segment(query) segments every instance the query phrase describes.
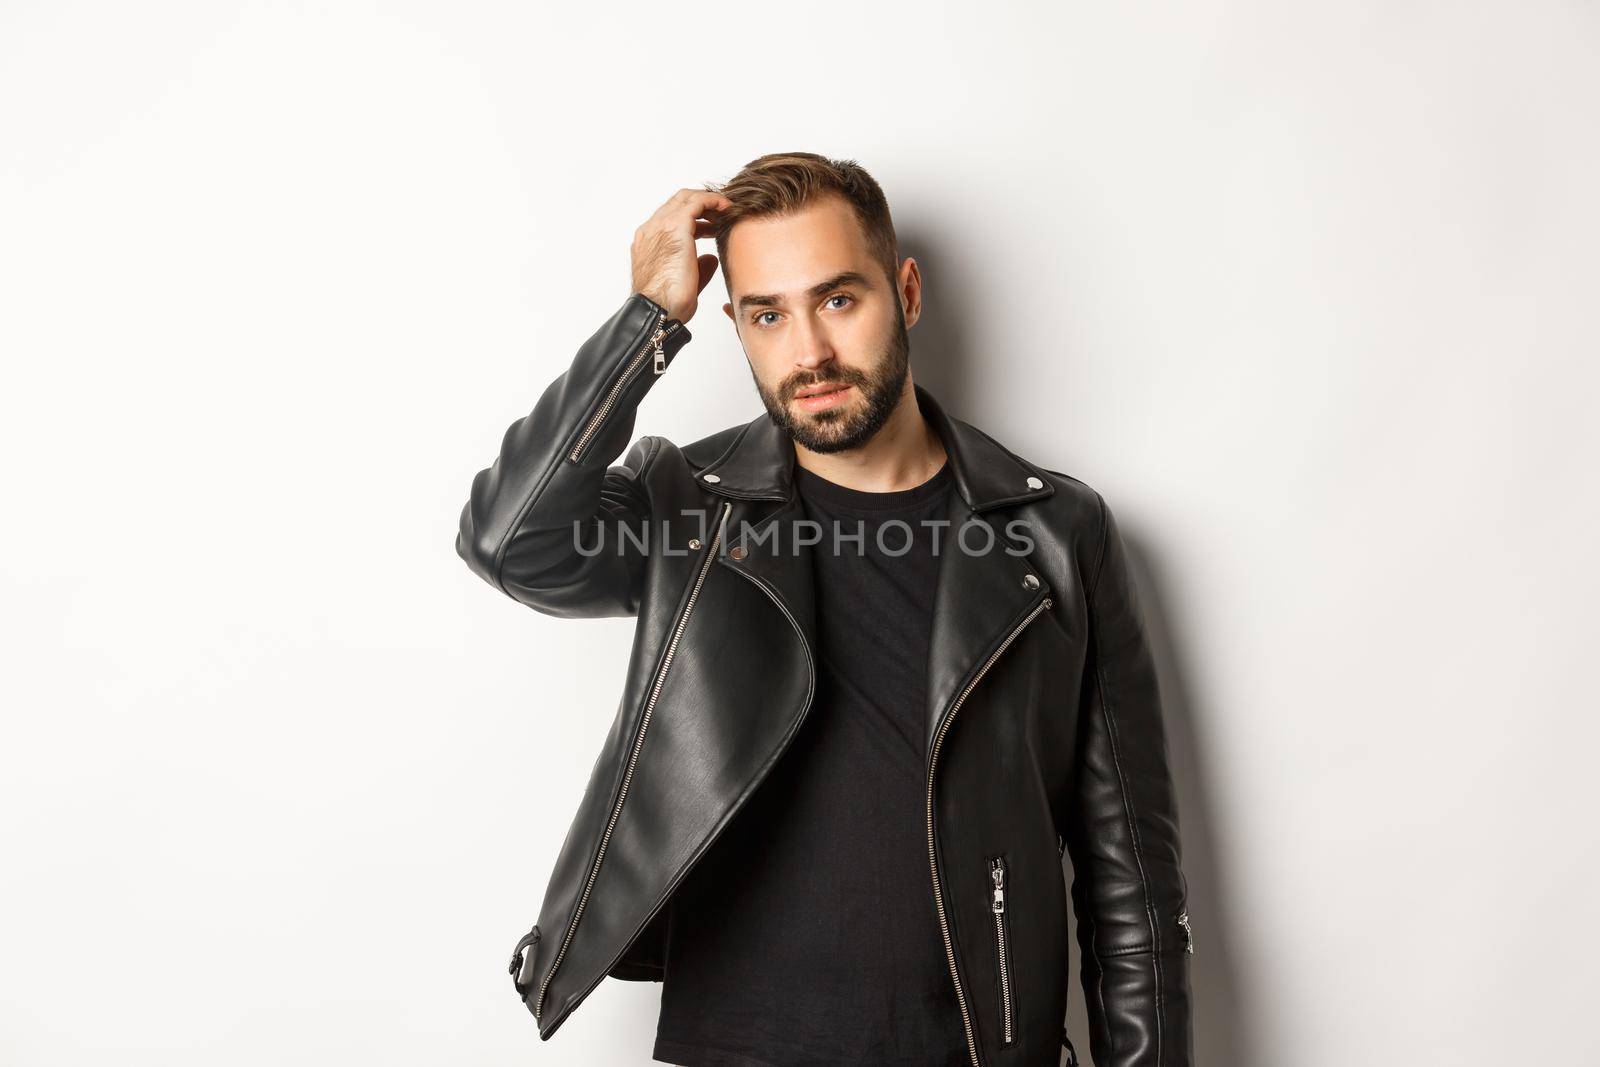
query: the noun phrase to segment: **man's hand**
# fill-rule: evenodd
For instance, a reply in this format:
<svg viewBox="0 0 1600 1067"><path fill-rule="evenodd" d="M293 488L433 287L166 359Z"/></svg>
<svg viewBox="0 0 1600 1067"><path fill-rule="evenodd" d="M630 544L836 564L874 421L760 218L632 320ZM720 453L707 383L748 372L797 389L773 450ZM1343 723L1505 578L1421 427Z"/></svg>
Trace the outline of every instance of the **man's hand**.
<svg viewBox="0 0 1600 1067"><path fill-rule="evenodd" d="M666 309L672 318L687 324L696 311L698 295L709 282L719 263L715 254L696 255L696 239L713 235L712 217L733 205L726 196L703 189L684 188L674 194L644 223L636 229L631 248L632 272L632 291L641 293Z"/></svg>

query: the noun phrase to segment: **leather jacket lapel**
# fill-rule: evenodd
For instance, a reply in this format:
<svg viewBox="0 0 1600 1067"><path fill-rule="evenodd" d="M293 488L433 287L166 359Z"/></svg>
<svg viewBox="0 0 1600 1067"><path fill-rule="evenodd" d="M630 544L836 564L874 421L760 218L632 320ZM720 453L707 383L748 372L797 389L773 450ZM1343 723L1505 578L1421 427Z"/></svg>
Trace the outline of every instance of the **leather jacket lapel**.
<svg viewBox="0 0 1600 1067"><path fill-rule="evenodd" d="M719 566L743 573L746 578L764 586L793 619L809 651L817 648L815 594L810 546L796 550L793 523L804 516L798 495L793 495L774 509L768 501L736 501L729 514L726 529L717 560Z"/></svg>
<svg viewBox="0 0 1600 1067"><path fill-rule="evenodd" d="M927 746L930 760L937 730L962 688L1031 608L1049 594L1049 587L1020 551L1027 543L1008 535L1002 515L994 517L973 513L961 498L953 496L947 515L950 525L941 530L940 558L929 648Z"/></svg>

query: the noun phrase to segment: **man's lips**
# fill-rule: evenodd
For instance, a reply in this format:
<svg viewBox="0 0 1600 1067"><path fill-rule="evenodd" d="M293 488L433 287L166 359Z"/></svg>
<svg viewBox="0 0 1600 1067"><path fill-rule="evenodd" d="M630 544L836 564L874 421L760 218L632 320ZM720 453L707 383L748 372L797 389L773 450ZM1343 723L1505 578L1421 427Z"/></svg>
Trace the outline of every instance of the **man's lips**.
<svg viewBox="0 0 1600 1067"><path fill-rule="evenodd" d="M796 395L795 402L806 411L819 411L832 407L846 399L852 387L846 383L825 383L825 384L808 388L808 392Z"/></svg>

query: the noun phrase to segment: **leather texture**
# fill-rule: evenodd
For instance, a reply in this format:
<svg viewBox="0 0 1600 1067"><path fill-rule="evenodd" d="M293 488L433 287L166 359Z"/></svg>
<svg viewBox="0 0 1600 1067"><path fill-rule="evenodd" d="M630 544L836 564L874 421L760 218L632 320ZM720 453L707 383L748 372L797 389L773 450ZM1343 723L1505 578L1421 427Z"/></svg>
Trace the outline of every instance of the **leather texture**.
<svg viewBox="0 0 1600 1067"><path fill-rule="evenodd" d="M519 604L558 618L635 616L638 621L611 728L594 762L531 929L510 961L513 982L547 1041L602 979L661 980L664 905L783 753L812 705L816 640L810 557L784 536L802 515L793 482L794 447L765 414L680 447L658 436L631 441L637 406L692 335L645 295L634 293L579 348L570 366L506 432L494 463L474 477L455 546L472 571ZM919 385L916 400L943 439L954 478L932 623L928 696L928 889L942 918L939 928L973 1065L1060 1063L1071 966L1063 853L1069 854L1091 1052L1098 1067L1189 1067L1193 1060L1187 898L1155 665L1119 525L1100 494L1074 477L1033 465L944 409ZM1003 928L996 921L990 865L998 857L1006 870Z"/></svg>

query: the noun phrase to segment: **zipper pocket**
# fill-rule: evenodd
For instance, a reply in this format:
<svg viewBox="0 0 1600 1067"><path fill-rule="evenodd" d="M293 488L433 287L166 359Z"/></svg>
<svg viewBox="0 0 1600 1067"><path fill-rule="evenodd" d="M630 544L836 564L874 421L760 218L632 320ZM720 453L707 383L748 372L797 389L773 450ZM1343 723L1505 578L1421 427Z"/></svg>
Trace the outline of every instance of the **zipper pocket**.
<svg viewBox="0 0 1600 1067"><path fill-rule="evenodd" d="M1003 1045L1011 1045L1014 1041L1013 1000L1010 957L1010 925L1006 908L1006 886L1007 866L1003 857L997 856L989 860L989 876L991 884L991 909L994 919L997 969L999 982Z"/></svg>
<svg viewBox="0 0 1600 1067"><path fill-rule="evenodd" d="M934 898L948 965L960 1012L972 1067L982 1067L972 1027L970 1013L960 979L939 876L936 845L934 810L934 785L938 759L943 740L966 698L1023 630L1040 614L1052 606L1053 600L1047 596L1018 623L959 692L934 738L929 763L926 798L926 829L928 853Z"/></svg>
<svg viewBox="0 0 1600 1067"><path fill-rule="evenodd" d="M676 623L644 708L621 787L602 836L601 842L571 920L568 925L560 947L540 987L533 1011L536 1020L540 1019L549 985L565 955L589 897L614 828L627 795L654 707L658 699L681 637L722 539L724 527L733 503L725 502L716 532L707 548L686 603Z"/></svg>
<svg viewBox="0 0 1600 1067"><path fill-rule="evenodd" d="M658 314L658 320L651 336L623 368L585 425L582 432L569 453L569 461L578 461L592 438L619 397L647 356L654 354L653 370L656 375L663 373L666 366L664 340L682 326L681 322L669 319L663 311Z"/></svg>

